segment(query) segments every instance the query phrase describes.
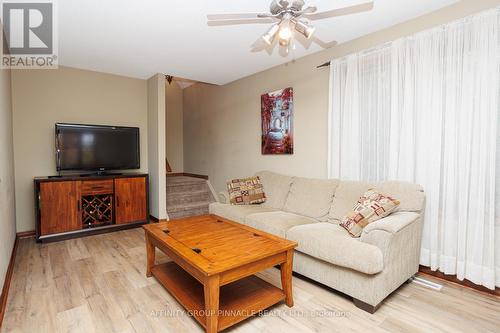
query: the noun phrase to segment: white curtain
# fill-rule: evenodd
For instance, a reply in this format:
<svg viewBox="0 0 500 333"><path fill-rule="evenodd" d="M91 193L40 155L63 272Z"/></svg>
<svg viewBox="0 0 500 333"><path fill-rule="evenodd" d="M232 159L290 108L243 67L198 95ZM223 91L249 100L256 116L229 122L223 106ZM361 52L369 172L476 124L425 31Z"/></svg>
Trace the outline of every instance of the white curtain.
<svg viewBox="0 0 500 333"><path fill-rule="evenodd" d="M390 179L410 181L421 184L425 190L427 198L421 256L421 264L493 289L500 284L500 158L499 103L500 89L500 7L365 51L331 61L331 77L329 153L329 175L333 178L374 181Z"/></svg>

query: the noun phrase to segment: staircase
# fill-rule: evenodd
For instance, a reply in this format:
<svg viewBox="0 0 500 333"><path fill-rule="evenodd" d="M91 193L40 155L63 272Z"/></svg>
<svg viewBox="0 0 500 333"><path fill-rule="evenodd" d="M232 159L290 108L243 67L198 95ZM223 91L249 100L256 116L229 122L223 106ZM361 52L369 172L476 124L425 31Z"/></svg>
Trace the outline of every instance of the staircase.
<svg viewBox="0 0 500 333"><path fill-rule="evenodd" d="M209 203L215 201L210 190L206 180L204 179L186 176L174 176L172 175L167 177L167 210L170 220L175 219L199 215L208 214L208 207Z"/></svg>

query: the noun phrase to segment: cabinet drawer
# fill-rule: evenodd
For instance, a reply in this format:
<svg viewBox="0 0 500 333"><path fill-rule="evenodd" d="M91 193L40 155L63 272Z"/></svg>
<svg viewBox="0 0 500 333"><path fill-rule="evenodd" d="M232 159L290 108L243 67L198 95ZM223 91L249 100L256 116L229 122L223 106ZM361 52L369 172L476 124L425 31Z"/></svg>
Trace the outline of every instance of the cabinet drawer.
<svg viewBox="0 0 500 333"><path fill-rule="evenodd" d="M86 181L82 181L81 188L82 195L83 194L107 194L112 193L114 192L113 187L113 180L111 179L109 180L104 180Z"/></svg>

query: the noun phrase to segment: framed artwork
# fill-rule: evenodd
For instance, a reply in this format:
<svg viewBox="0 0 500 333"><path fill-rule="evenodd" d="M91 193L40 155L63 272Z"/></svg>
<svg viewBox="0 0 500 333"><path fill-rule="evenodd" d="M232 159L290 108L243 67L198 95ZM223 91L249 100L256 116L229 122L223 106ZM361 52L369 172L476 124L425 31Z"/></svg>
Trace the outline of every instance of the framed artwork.
<svg viewBox="0 0 500 333"><path fill-rule="evenodd" d="M262 126L261 147L262 154L293 154L293 88L290 87L261 95L261 122Z"/></svg>

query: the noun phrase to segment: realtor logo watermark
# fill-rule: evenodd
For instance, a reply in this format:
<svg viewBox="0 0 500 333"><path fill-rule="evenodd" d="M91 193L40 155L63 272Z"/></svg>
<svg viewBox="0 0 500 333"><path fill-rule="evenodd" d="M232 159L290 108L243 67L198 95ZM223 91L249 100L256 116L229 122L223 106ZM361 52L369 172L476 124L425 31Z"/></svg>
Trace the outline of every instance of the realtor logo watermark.
<svg viewBox="0 0 500 333"><path fill-rule="evenodd" d="M19 0L15 1L2 1L1 8L1 16L3 24L3 32L0 38L5 38L5 42L2 39L1 68L24 69L30 68L45 69L52 69L57 68L58 62L58 44L56 24L55 5L54 1L45 1L29 2Z"/></svg>

